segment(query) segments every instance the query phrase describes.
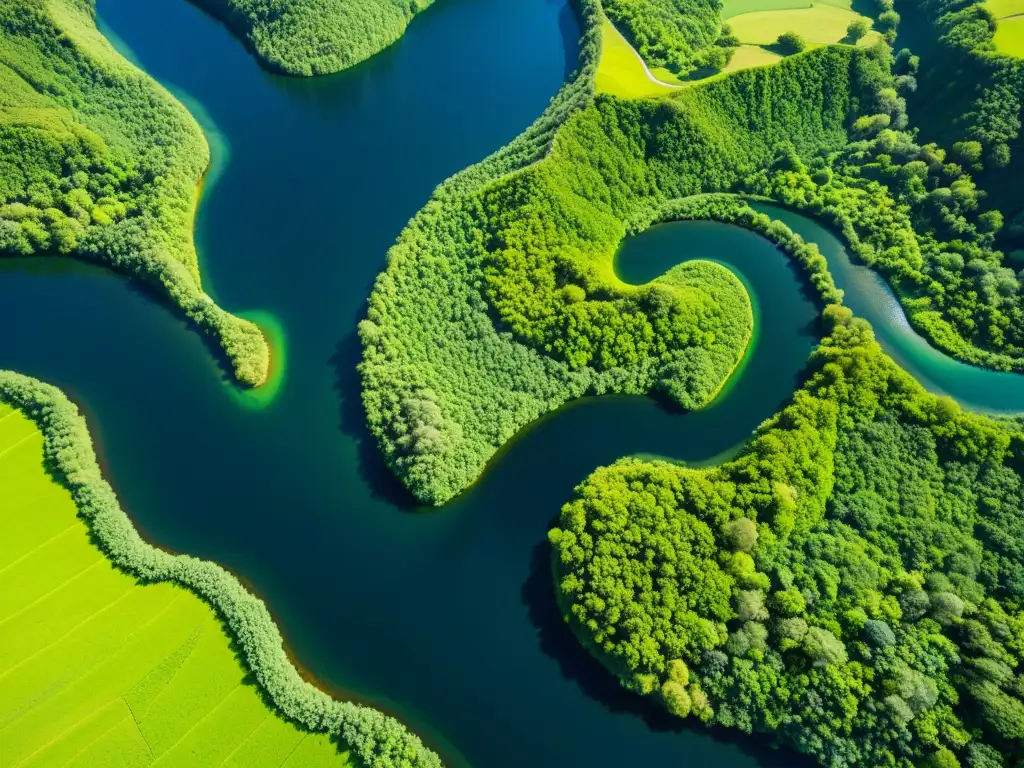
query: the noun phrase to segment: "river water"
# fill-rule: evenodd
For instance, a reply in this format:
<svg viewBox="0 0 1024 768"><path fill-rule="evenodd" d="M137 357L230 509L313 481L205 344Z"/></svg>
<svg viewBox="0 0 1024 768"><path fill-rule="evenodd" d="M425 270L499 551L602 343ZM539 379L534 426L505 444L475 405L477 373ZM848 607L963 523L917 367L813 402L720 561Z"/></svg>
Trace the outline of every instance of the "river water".
<svg viewBox="0 0 1024 768"><path fill-rule="evenodd" d="M0 346L0 365L55 383L80 403L89 419L108 477L143 535L162 546L222 563L265 599L299 665L324 688L386 709L414 729L454 768L677 765L740 768L804 765L795 755L770 751L765 741L684 724L628 693L581 649L560 619L552 594L545 533L573 488L597 467L633 452L706 463L734 450L791 395L817 336L814 307L792 268L774 248L750 233L714 223L665 224L625 243L616 260L622 278L642 283L682 259L711 256L738 271L752 292L760 331L737 378L711 407L694 414L673 414L649 398L586 398L533 425L500 452L478 485L440 510L419 509L383 465L365 429L355 366L360 352L354 330L388 247L440 180L504 145L538 116L576 62L578 24L565 0L444 0L416 20L400 43L350 72L308 81L265 74L224 29L182 0L99 0L103 23L140 65L174 90L204 122L218 161L196 225L206 289L229 311L260 310L280 330L287 359L275 398L267 402L233 389L202 340L161 304L101 269L63 259L0 261L0 321L9 330Z"/></svg>

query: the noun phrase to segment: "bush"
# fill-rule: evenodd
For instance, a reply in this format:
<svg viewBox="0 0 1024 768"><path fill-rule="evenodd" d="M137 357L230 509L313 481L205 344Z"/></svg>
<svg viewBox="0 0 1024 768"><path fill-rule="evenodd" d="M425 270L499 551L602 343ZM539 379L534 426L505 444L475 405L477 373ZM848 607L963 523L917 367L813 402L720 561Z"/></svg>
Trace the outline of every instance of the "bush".
<svg viewBox="0 0 1024 768"><path fill-rule="evenodd" d="M782 54L795 54L804 51L806 47L806 42L803 37L793 31L781 33L776 41L776 46Z"/></svg>

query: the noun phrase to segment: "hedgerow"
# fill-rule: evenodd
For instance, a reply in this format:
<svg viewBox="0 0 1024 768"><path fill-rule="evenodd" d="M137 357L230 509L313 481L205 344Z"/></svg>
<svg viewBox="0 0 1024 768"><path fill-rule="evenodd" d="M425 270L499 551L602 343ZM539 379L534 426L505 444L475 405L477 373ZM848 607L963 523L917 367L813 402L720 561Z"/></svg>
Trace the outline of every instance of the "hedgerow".
<svg viewBox="0 0 1024 768"><path fill-rule="evenodd" d="M216 564L185 555L172 555L148 544L140 536L100 472L87 426L77 409L59 389L17 373L0 371L0 400L25 413L37 424L44 437L44 462L56 481L68 489L96 544L116 567L147 583L174 582L192 591L215 609L241 650L242 661L280 713L308 730L335 735L368 768L440 768L440 759L398 721L369 707L334 700L301 677L284 652L282 637L261 599L248 592L235 577Z"/></svg>

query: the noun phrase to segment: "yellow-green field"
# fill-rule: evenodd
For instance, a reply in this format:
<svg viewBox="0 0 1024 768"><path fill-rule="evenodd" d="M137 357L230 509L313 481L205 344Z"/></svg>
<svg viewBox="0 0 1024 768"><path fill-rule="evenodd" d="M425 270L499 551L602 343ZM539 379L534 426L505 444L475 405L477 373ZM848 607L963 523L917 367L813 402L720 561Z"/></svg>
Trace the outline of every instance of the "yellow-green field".
<svg viewBox="0 0 1024 768"><path fill-rule="evenodd" d="M1020 14L1024 14L1024 0L987 0L986 6L998 20L999 19Z"/></svg>
<svg viewBox="0 0 1024 768"><path fill-rule="evenodd" d="M734 34L743 44L758 45L772 45L783 32L796 32L809 43L819 44L838 43L846 38L848 25L859 17L870 24L871 20L848 9L825 4L816 4L809 7L784 10L762 10L741 14L728 20ZM869 34L863 41L870 44L875 36Z"/></svg>
<svg viewBox="0 0 1024 768"><path fill-rule="evenodd" d="M0 767L65 766L107 768L111 766L287 766L297 768L351 765L326 735L306 734L270 711L229 647L229 640L211 609L192 593L168 584L144 586L113 568L99 550L94 547L67 491L50 480L42 465L42 435L28 418L0 403L0 743Z"/></svg>
<svg viewBox="0 0 1024 768"><path fill-rule="evenodd" d="M723 21L739 15L759 11L771 11L809 8L813 4L807 0L724 0L722 14ZM852 6L852 0L816 0L816 4L827 5L849 10Z"/></svg>
<svg viewBox="0 0 1024 768"><path fill-rule="evenodd" d="M1024 0L988 0L986 6L998 20L998 25L993 41L997 51L1010 55L1024 58Z"/></svg>
<svg viewBox="0 0 1024 768"><path fill-rule="evenodd" d="M737 47L729 63L722 71L726 73L757 66L773 64L782 58L779 54L754 45L742 45Z"/></svg>
<svg viewBox="0 0 1024 768"><path fill-rule="evenodd" d="M629 44L612 23L605 19L603 23L603 37L601 57L596 75L595 83L597 91L629 99L643 98L662 95L673 92L675 88L654 82L647 76L642 62Z"/></svg>
<svg viewBox="0 0 1024 768"><path fill-rule="evenodd" d="M617 29L606 19L604 23L602 54L596 75L596 88L599 93L605 93L624 98L643 98L659 96L676 92L680 86L688 86L720 77L725 74L747 68L776 63L782 56L758 46L742 45L737 48L730 62L721 72L701 80L680 80L669 70L662 68L652 68L651 73L664 84L654 82L647 76L640 59Z"/></svg>

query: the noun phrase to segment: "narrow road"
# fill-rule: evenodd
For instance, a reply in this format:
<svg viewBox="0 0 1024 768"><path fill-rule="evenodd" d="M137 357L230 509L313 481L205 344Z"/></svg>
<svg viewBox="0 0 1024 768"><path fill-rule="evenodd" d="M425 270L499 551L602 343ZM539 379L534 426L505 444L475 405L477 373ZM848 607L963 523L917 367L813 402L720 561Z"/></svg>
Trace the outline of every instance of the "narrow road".
<svg viewBox="0 0 1024 768"><path fill-rule="evenodd" d="M654 83L668 88L677 89L681 89L683 86L676 84L672 84L662 81L653 75L644 59L628 40L609 19L609 25L632 52L641 65L648 79Z"/></svg>

